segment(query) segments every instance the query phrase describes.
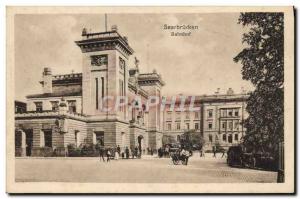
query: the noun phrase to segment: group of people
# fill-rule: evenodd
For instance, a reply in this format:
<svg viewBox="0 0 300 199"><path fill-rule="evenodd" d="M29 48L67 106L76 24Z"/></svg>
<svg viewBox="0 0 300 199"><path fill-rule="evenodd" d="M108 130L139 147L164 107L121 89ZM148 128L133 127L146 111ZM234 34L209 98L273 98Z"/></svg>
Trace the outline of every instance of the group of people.
<svg viewBox="0 0 300 199"><path fill-rule="evenodd" d="M119 145L115 148L106 148L106 149L102 147L99 148L99 152L100 162L101 160L104 162L109 162L111 158L112 159L118 160L121 156L122 159L127 159L131 158L132 159L137 158L141 158L142 153L145 153L145 150L142 150L137 146L133 148L125 147L123 150ZM153 156L153 151L152 149L148 149L148 153L152 153Z"/></svg>
<svg viewBox="0 0 300 199"><path fill-rule="evenodd" d="M158 155L159 158L166 157L170 157L170 148L168 145L164 147L160 147L157 151Z"/></svg>

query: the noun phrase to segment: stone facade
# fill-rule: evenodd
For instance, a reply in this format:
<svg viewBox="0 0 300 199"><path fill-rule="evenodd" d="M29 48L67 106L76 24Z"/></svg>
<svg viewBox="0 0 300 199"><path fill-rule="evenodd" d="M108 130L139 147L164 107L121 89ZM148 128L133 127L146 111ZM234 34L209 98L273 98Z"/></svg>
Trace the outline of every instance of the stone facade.
<svg viewBox="0 0 300 199"><path fill-rule="evenodd" d="M160 97L162 87L164 83L156 71L148 74L139 74L138 59L134 67L130 68L128 60L134 51L129 45L127 39L119 34L115 28L110 31L97 33L87 33L85 29L82 34L82 40L74 42L80 47L82 54L82 73L75 73L59 75L53 75L50 68L44 68L41 84L43 88L43 94L27 95L27 111L23 113L15 113L16 156L48 156L51 152L63 156L66 152L69 145L80 146L84 144L99 144L105 148L121 146L122 150L126 147L132 148L137 146L143 151L150 147L154 150L161 146L161 124L160 111L159 106L145 111L146 102L151 94ZM118 98L127 97L128 101L120 108L114 110L114 106ZM132 104L138 104L141 108L132 108ZM109 95L113 100L105 100Z"/></svg>
<svg viewBox="0 0 300 199"><path fill-rule="evenodd" d="M164 122L163 123L163 129L164 135L171 136L173 141L174 142L178 142L182 134L187 131L194 131L200 134L204 138L205 142L204 148L207 150L212 150L212 147L218 145L224 148L234 145L239 144L246 130L243 125L243 121L247 118L248 115L246 111L246 101L249 95L247 94L232 94L230 88L229 91L225 94L206 95L200 96L194 96L194 101L191 96L181 100L181 96L177 96L174 108L168 102L163 113ZM196 109L191 111L190 108ZM183 100L183 106L181 104ZM180 105L182 109L181 111Z"/></svg>

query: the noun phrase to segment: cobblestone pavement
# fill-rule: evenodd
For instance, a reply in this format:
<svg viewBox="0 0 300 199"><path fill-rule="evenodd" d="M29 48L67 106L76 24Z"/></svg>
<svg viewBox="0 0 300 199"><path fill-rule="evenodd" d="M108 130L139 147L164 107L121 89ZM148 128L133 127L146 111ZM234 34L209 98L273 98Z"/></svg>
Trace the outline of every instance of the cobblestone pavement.
<svg viewBox="0 0 300 199"><path fill-rule="evenodd" d="M96 158L16 158L16 182L41 182L45 181L49 182L96 182L111 183L115 182L124 183L153 183L157 182L162 183L211 183L246 182L276 182L276 172L227 167L225 159L207 157L203 158L195 157L190 158L189 165L173 165L170 158L163 158L161 159L147 156L142 159L116 160L109 162L103 162Z"/></svg>

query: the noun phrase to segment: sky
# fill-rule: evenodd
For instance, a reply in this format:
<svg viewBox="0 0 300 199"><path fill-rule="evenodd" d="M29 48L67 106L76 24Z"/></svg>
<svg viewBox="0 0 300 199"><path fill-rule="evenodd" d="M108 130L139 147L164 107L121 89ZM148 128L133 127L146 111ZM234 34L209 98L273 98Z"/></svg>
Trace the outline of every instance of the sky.
<svg viewBox="0 0 300 199"><path fill-rule="evenodd" d="M130 58L129 66L134 67L134 56L140 60L140 73L152 72L154 68L162 77L166 84L162 91L163 95L175 95L179 94L192 95L213 94L219 87L221 93L225 93L228 88L232 88L237 93L241 93L241 86L246 90L253 90L252 83L241 79L241 63L234 63L233 59L245 46L241 43L242 35L246 30L237 21L240 13L231 13L179 14L107 14L108 30L113 25L117 25L119 34L128 37L129 45L136 51ZM67 15L48 14L32 15L27 14L15 16L15 99L24 101L26 95L42 93L41 85L38 83L42 78L43 67L52 67L52 74L61 74L75 72L81 72L81 58L82 54L79 47L73 42L81 39L81 32L84 27L90 32L101 32L105 30L104 15L87 14ZM189 25L198 26L198 30L166 30L162 27L166 25ZM171 31L178 32L191 32L191 36L171 36Z"/></svg>

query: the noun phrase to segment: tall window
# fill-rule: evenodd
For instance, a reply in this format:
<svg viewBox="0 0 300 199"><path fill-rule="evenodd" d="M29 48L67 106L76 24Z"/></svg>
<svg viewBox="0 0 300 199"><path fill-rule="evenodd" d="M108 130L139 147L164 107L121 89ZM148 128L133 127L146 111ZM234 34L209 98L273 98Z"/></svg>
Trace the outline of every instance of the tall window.
<svg viewBox="0 0 300 199"><path fill-rule="evenodd" d="M186 123L186 129L189 130L190 128L190 124L188 123Z"/></svg>
<svg viewBox="0 0 300 199"><path fill-rule="evenodd" d="M37 113L38 112L42 112L43 110L43 106L42 102L35 102L36 108Z"/></svg>
<svg viewBox="0 0 300 199"><path fill-rule="evenodd" d="M222 124L222 129L225 130L226 128L226 122L223 121Z"/></svg>
<svg viewBox="0 0 300 199"><path fill-rule="evenodd" d="M239 128L239 123L240 122L236 121L234 123L234 129L238 130Z"/></svg>
<svg viewBox="0 0 300 199"><path fill-rule="evenodd" d="M228 116L231 117L232 117L232 110L229 110L228 112Z"/></svg>
<svg viewBox="0 0 300 199"><path fill-rule="evenodd" d="M195 129L198 130L199 128L199 124L197 123L195 123Z"/></svg>
<svg viewBox="0 0 300 199"><path fill-rule="evenodd" d="M67 101L68 103L68 108L69 112L74 113L76 113L76 100L69 100Z"/></svg>
<svg viewBox="0 0 300 199"><path fill-rule="evenodd" d="M232 143L232 134L229 134L228 137L228 142L231 143Z"/></svg>
<svg viewBox="0 0 300 199"><path fill-rule="evenodd" d="M98 78L95 78L95 82L96 88L95 87L96 97L96 108L98 111L99 106L98 99Z"/></svg>
<svg viewBox="0 0 300 199"><path fill-rule="evenodd" d="M208 124L208 129L212 129L212 123L210 121Z"/></svg>
<svg viewBox="0 0 300 199"><path fill-rule="evenodd" d="M179 130L180 130L180 123L176 123L176 129Z"/></svg>
<svg viewBox="0 0 300 199"><path fill-rule="evenodd" d="M104 97L104 77L101 77L101 96L103 100Z"/></svg>
<svg viewBox="0 0 300 199"><path fill-rule="evenodd" d="M213 111L214 110L210 109L208 111L208 117L211 118L213 117Z"/></svg>
<svg viewBox="0 0 300 199"><path fill-rule="evenodd" d="M234 136L234 140L237 141L238 141L238 134L235 134Z"/></svg>
<svg viewBox="0 0 300 199"><path fill-rule="evenodd" d="M47 147L52 147L52 132L50 131L44 131L44 139L45 143L44 146Z"/></svg>
<svg viewBox="0 0 300 199"><path fill-rule="evenodd" d="M57 101L51 101L52 109L52 111L58 111L59 105L58 106L59 102Z"/></svg>
<svg viewBox="0 0 300 199"><path fill-rule="evenodd" d="M222 111L221 109L221 115L222 117L226 117L227 115L227 111L223 109Z"/></svg>
<svg viewBox="0 0 300 199"><path fill-rule="evenodd" d="M233 122L231 121L229 121L228 126L229 126L229 130L233 130Z"/></svg>
<svg viewBox="0 0 300 199"><path fill-rule="evenodd" d="M223 138L222 136L224 142L226 142L226 136L227 138L226 134L223 134Z"/></svg>
<svg viewBox="0 0 300 199"><path fill-rule="evenodd" d="M75 130L75 143L76 147L78 147L80 143L79 144L80 139L79 141L80 137L79 139L80 135L79 137L80 133L79 135L80 132L77 130Z"/></svg>
<svg viewBox="0 0 300 199"><path fill-rule="evenodd" d="M235 110L234 114L237 118L239 115L239 110L237 110L239 109Z"/></svg>

